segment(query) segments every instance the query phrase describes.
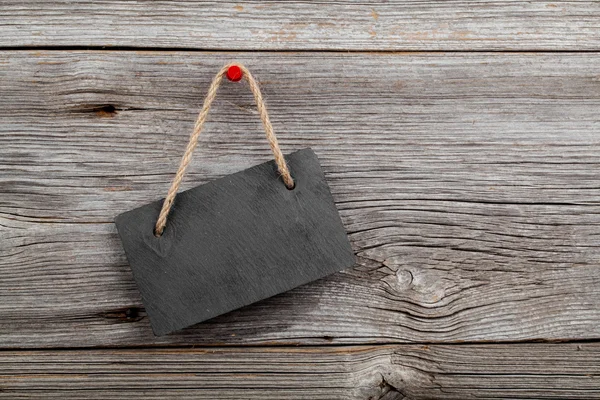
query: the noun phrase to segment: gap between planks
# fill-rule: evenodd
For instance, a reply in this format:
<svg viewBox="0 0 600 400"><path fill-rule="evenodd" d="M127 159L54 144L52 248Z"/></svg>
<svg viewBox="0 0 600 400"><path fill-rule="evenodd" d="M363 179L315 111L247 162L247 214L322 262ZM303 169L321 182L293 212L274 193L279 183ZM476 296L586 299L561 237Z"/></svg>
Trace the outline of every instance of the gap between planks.
<svg viewBox="0 0 600 400"><path fill-rule="evenodd" d="M203 48L183 47L168 47L164 48L160 47L144 46L84 46L80 45L62 46L41 46L34 45L30 46L0 46L0 52L5 51L92 51L115 52L119 51L169 53L183 52L192 53L276 53L284 54L303 53L329 53L333 54L337 53L348 54L387 54L392 55L409 54L444 54L449 53L454 54L469 53L492 54L496 53L501 54L591 54L600 53L600 49L581 49L577 50L567 49L527 49L523 50L513 49L469 49L465 50L457 49L444 50L440 49L412 49L408 48L404 49L327 49L313 48L303 49L268 49L254 48L245 50L213 48L207 47Z"/></svg>
<svg viewBox="0 0 600 400"><path fill-rule="evenodd" d="M125 351L146 351L155 350L159 351L196 350L246 350L275 349L281 351L295 349L305 349L352 348L363 347L374 348L432 346L455 347L490 346L553 345L563 345L596 344L600 343L600 338L593 339L551 339L492 341L436 342L406 342L398 341L367 343L340 343L306 344L302 343L294 344L289 344L277 342L271 343L225 344L204 344L198 345L194 344L184 345L180 343L171 345L157 344L114 346L98 346L88 347L82 346L66 347L62 346L54 347L39 347L7 348L0 347L0 353L29 352L33 353L38 352L42 353L55 352Z"/></svg>

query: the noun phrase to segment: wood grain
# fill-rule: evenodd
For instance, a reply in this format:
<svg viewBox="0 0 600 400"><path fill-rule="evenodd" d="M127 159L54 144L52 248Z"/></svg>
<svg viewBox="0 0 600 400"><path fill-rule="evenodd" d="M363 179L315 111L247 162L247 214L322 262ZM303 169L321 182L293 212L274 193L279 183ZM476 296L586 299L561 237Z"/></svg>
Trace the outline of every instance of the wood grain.
<svg viewBox="0 0 600 400"><path fill-rule="evenodd" d="M111 46L235 50L596 50L600 50L600 30L598 26L600 3L596 1L417 1L398 0L382 2L325 1L316 4L299 1L224 2L206 1L127 1L101 0L91 1L3 0L0 4L0 47L31 46Z"/></svg>
<svg viewBox="0 0 600 400"><path fill-rule="evenodd" d="M600 344L543 344L394 346L306 347L182 349L55 351L12 351L0 353L0 398L19 399L43 398L112 399L120 398L137 399L296 399L325 400L460 399L471 398L475 393L478 399L512 399L533 398L556 399L600 399Z"/></svg>
<svg viewBox="0 0 600 400"><path fill-rule="evenodd" d="M428 54L256 53L39 51L0 52L0 290L0 346L4 348L218 344L296 344L600 339L600 185L600 60L598 54ZM317 152L360 265L353 269L165 338L154 339L112 220L118 214L161 197L170 184L211 76L231 58L245 62L261 82L278 137L285 153L309 146ZM250 93L234 84L226 84L218 95L183 190L270 159Z"/></svg>

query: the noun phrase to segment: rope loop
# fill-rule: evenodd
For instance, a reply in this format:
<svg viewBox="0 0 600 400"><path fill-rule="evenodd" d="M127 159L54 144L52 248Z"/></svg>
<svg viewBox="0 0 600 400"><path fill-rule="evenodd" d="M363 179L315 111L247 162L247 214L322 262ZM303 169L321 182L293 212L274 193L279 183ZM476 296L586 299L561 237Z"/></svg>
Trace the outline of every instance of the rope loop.
<svg viewBox="0 0 600 400"><path fill-rule="evenodd" d="M199 136L206 120L210 109L224 76L231 66L238 66L243 73L243 77L247 82L254 96L258 111L263 124L267 140L272 150L278 171L282 178L285 185L288 189L293 189L294 183L272 127L260 89L256 81L250 72L244 65L238 64L227 64L220 70L214 78L209 88L202 108L196 122L180 164L179 168L174 178L163 203L154 231L155 236L161 236L166 226L168 216L173 204L178 190L184 176L186 170L191 160L193 152L197 145Z"/></svg>

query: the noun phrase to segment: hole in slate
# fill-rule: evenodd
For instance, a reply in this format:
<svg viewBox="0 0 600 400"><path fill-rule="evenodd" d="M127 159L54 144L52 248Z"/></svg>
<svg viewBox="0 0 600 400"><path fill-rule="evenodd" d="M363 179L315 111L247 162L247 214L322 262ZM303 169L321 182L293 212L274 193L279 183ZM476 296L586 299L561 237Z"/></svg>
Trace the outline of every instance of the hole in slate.
<svg viewBox="0 0 600 400"><path fill-rule="evenodd" d="M285 181L283 181L283 179L280 175L280 178L284 184L285 187L289 190L294 190L296 186L296 180L292 175L291 177L293 182L291 187L288 187L286 183L285 185Z"/></svg>

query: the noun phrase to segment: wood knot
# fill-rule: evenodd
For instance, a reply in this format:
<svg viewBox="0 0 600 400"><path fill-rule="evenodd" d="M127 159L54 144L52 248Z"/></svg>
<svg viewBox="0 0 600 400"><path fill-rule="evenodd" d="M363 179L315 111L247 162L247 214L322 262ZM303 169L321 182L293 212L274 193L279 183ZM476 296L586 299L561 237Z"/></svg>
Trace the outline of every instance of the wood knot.
<svg viewBox="0 0 600 400"><path fill-rule="evenodd" d="M106 319L111 320L117 323L127 323L140 321L142 319L146 316L145 310L141 308L137 307L130 307L126 308L114 310L101 313L100 316Z"/></svg>
<svg viewBox="0 0 600 400"><path fill-rule="evenodd" d="M98 107L95 111L96 115L102 118L110 117L114 117L117 113L117 108L113 105L109 104L107 105L103 105Z"/></svg>
<svg viewBox="0 0 600 400"><path fill-rule="evenodd" d="M411 287L413 281L413 277L412 273L408 270L404 269L398 269L396 272L396 276L398 287L403 289L407 289Z"/></svg>

